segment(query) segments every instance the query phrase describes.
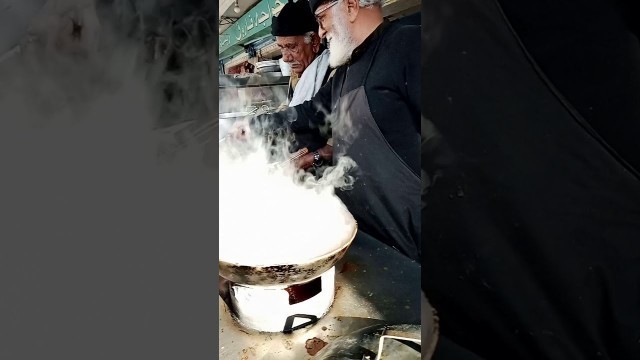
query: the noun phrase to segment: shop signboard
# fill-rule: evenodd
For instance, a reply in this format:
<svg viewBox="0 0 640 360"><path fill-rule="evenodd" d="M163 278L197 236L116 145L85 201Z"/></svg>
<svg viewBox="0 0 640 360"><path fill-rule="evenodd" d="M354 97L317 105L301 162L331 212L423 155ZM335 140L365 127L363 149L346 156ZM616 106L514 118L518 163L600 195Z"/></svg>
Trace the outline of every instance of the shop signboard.
<svg viewBox="0 0 640 360"><path fill-rule="evenodd" d="M262 0L244 15L240 19L221 34L219 40L219 53L228 55L230 49L236 48L241 49L239 46L243 45L254 39L258 38L269 32L272 24L272 17L279 14L282 8L287 2L287 0Z"/></svg>

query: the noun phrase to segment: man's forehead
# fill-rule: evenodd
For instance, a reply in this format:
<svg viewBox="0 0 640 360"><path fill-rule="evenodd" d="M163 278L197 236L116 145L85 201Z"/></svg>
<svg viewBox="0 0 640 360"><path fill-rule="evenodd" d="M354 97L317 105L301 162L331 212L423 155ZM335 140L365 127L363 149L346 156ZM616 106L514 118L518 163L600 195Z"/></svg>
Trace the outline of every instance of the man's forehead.
<svg viewBox="0 0 640 360"><path fill-rule="evenodd" d="M317 10L336 0L318 0L320 1L316 1L314 12L319 11Z"/></svg>
<svg viewBox="0 0 640 360"><path fill-rule="evenodd" d="M338 2L335 0L322 0L318 1L314 11L314 15L318 15L326 10L327 7L335 2Z"/></svg>
<svg viewBox="0 0 640 360"><path fill-rule="evenodd" d="M300 42L300 41L304 39L304 35L298 35L294 36L276 36L276 42L281 45L291 44L295 44Z"/></svg>

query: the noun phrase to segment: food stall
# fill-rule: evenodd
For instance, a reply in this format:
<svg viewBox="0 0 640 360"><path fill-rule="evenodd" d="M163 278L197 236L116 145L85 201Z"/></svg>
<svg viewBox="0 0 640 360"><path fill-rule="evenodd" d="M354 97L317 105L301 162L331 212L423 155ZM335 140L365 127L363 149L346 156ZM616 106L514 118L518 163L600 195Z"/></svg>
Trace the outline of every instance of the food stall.
<svg viewBox="0 0 640 360"><path fill-rule="evenodd" d="M293 225L302 223L291 218L292 213L285 210L300 207L283 205L294 203L285 195L264 198L261 191L272 179L257 170L255 178L249 169L243 169L237 179L224 171L238 168L222 166L227 162L221 160L220 172L242 185L247 177L263 185L256 187L243 187L228 179L219 183L226 189L219 202L229 204L221 222L219 270L220 275L219 292L219 359L256 359L292 360L315 359L421 359L421 318L420 265L392 248L356 229L352 231L348 241L340 242L333 250L306 262L299 258L292 262L272 263L277 265L254 266L244 262L233 262L223 256L222 248L234 248L232 253L245 253L245 258L255 258L270 251L265 261L273 256L274 250L264 248L264 243L276 243L283 246L270 245L280 252L294 253L293 248L309 241L310 234L283 244L282 237L289 236ZM278 72L244 75L220 75L220 145L234 121L259 114L273 112L286 98L289 78ZM262 210L277 213L280 208L288 215L286 234L270 231L266 228L236 220L240 218L257 222ZM255 234L242 238L232 232L247 232L247 228L259 228ZM234 205L261 198L250 207ZM330 243L335 239L321 238L316 243ZM229 241L224 234L238 237L237 241ZM289 189L278 188L287 195ZM313 233L320 233L324 230L316 228ZM275 199L279 204L269 201Z"/></svg>

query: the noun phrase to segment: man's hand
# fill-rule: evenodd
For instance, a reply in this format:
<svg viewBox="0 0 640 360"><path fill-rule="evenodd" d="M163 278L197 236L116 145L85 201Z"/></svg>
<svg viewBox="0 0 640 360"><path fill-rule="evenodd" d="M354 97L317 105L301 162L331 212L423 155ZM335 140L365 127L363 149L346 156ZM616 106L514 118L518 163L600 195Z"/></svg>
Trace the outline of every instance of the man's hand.
<svg viewBox="0 0 640 360"><path fill-rule="evenodd" d="M314 161L314 157L313 153L309 153L295 160L295 166L300 169L306 170L313 166Z"/></svg>
<svg viewBox="0 0 640 360"><path fill-rule="evenodd" d="M314 165L314 153L308 153L295 161L296 167L301 169L306 170L310 168ZM333 147L329 145L325 145L324 147L317 150L321 158L325 162L331 162L333 155Z"/></svg>

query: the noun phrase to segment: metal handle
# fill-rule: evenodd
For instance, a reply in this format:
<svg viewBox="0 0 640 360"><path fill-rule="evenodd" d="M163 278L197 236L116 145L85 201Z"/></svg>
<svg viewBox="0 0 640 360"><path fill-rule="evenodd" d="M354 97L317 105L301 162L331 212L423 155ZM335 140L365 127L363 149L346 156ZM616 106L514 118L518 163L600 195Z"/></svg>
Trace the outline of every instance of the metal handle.
<svg viewBox="0 0 640 360"><path fill-rule="evenodd" d="M412 338L398 336L388 335L384 335L380 337L378 350L376 356L375 360L383 360L382 357L382 353L385 339L391 339L409 341L413 342L417 344L421 345L421 340Z"/></svg>

